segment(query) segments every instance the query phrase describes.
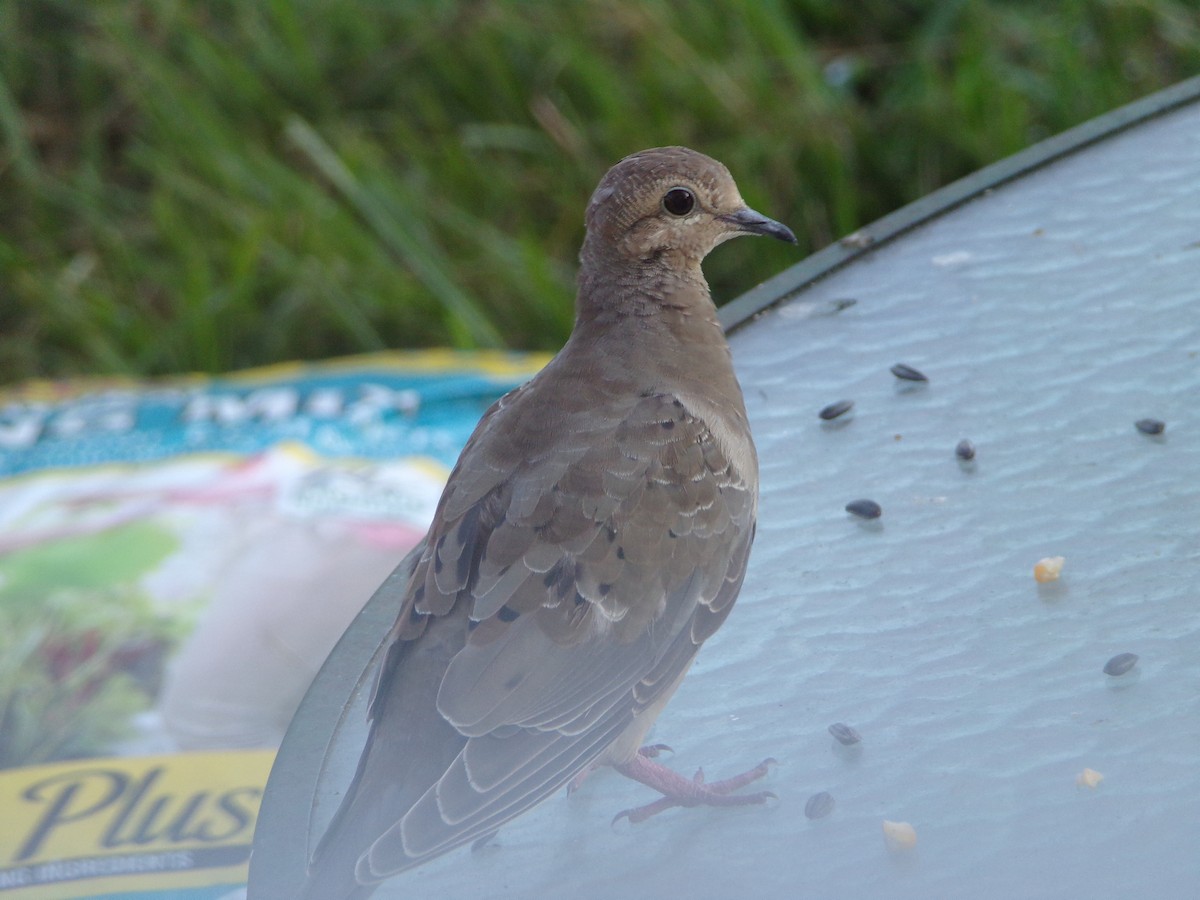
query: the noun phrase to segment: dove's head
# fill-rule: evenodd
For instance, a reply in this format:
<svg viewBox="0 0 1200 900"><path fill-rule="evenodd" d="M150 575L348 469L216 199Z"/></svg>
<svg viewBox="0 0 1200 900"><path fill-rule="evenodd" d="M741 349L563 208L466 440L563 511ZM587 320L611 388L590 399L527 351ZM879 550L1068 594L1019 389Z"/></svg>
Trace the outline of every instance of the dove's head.
<svg viewBox="0 0 1200 900"><path fill-rule="evenodd" d="M617 262L659 262L686 267L696 266L717 244L742 234L762 234L793 243L797 242L789 228L747 207L729 171L718 161L682 146L646 150L626 157L608 171L592 196L586 212L587 235L582 256L586 264L589 258Z"/></svg>

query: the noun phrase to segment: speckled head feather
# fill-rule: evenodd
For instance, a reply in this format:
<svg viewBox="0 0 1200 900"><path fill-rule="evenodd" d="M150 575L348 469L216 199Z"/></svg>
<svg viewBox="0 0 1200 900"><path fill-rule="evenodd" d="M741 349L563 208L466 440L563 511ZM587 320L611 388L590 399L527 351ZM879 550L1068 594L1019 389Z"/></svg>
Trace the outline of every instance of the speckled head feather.
<svg viewBox="0 0 1200 900"><path fill-rule="evenodd" d="M684 147L664 147L639 152L626 157L609 169L595 190L589 203L585 219L589 231L603 236L621 232L631 227L638 219L656 215L660 210L661 198L666 191L676 186L691 189L697 193L700 207L714 213L719 210L732 211L744 205L732 176L723 164L705 155Z"/></svg>
<svg viewBox="0 0 1200 900"><path fill-rule="evenodd" d="M651 261L670 255L674 264L684 261L697 265L717 244L743 233L767 234L795 242L793 235L783 226L747 208L728 169L717 160L685 147L665 147L646 150L627 156L608 171L592 195L585 217L588 233L580 258L586 267L590 260L610 260L614 256L633 261ZM682 214L668 210L666 195L676 190L688 191L695 203Z"/></svg>

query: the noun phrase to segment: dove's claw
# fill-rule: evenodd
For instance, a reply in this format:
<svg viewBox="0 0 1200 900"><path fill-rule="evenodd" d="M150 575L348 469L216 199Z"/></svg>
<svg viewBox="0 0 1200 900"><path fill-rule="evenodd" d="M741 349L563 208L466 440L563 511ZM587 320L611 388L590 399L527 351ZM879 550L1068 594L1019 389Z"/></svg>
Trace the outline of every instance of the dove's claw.
<svg viewBox="0 0 1200 900"><path fill-rule="evenodd" d="M567 784L567 794L569 796L575 792L595 769L595 765L589 765L573 777Z"/></svg>
<svg viewBox="0 0 1200 900"><path fill-rule="evenodd" d="M623 810L615 816L611 823L614 827L620 819L627 818L631 824L637 824L667 809L680 805L677 801L667 797L663 797L656 801L639 807Z"/></svg>
<svg viewBox="0 0 1200 900"><path fill-rule="evenodd" d="M773 758L769 758L748 771L724 780L710 783L705 782L703 769L699 769L690 780L676 772L654 761L646 754L640 752L629 762L615 767L619 772L644 784L663 794L662 798L649 804L620 812L613 820L613 825L625 817L634 825L672 807L713 806L734 806L760 804L778 798L773 792L765 791L749 794L736 794L732 792L767 775L770 765L777 763Z"/></svg>

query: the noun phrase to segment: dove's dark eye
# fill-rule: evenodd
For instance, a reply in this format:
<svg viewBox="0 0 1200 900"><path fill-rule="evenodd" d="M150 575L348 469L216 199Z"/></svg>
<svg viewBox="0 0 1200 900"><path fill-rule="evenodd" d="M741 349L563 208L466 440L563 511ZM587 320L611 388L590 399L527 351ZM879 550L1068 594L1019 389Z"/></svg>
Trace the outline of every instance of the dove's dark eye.
<svg viewBox="0 0 1200 900"><path fill-rule="evenodd" d="M695 203L695 198L690 190L678 187L670 190L663 196L662 203L663 208L670 214L676 216L685 216L693 210Z"/></svg>

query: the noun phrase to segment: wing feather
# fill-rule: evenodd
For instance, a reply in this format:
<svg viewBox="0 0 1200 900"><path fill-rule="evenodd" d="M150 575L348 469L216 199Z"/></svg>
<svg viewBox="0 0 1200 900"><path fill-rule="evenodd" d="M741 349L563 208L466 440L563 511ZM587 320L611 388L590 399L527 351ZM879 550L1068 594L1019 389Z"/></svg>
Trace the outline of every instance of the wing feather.
<svg viewBox="0 0 1200 900"><path fill-rule="evenodd" d="M437 779L407 792L358 862L359 878L376 881L490 832L557 790L604 752L677 683L701 644L726 617L740 587L753 534L755 488L704 426L673 395L638 396L597 426L597 410L585 410L591 428L578 427L567 408L554 423L540 424L549 445L527 460L503 459L504 443L479 437L493 428L484 422L461 457L423 552L413 565L407 596L371 708L376 716L394 679L403 679L424 653L428 620L461 621L460 638L442 643L443 669L437 693L437 712L462 738Z"/></svg>

